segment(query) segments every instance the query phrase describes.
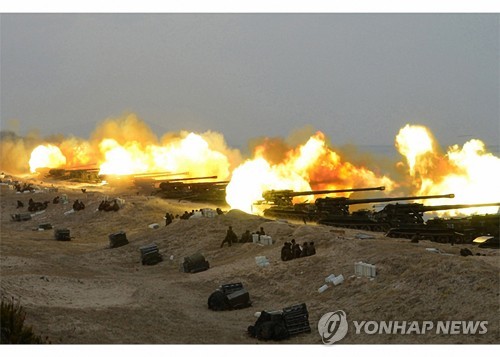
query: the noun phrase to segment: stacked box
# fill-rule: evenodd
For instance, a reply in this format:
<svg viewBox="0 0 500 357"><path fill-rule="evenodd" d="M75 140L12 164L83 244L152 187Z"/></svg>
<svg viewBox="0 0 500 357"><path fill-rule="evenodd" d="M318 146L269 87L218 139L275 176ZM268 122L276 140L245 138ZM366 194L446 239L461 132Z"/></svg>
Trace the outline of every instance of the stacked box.
<svg viewBox="0 0 500 357"><path fill-rule="evenodd" d="M157 245L155 243L151 243L151 244L141 247L140 248L142 265L154 265L162 261L163 260L162 256L159 252Z"/></svg>
<svg viewBox="0 0 500 357"><path fill-rule="evenodd" d="M111 248L115 248L123 246L129 243L129 242L126 237L126 233L122 231L115 233L109 235L109 242L110 240L109 247Z"/></svg>
<svg viewBox="0 0 500 357"><path fill-rule="evenodd" d="M249 294L245 288L244 288L242 283L234 283L230 284L226 284L222 285L214 292L210 296L208 302L208 307L214 311L218 311L234 309L239 309L251 306Z"/></svg>
<svg viewBox="0 0 500 357"><path fill-rule="evenodd" d="M354 266L355 270L355 274L358 276L364 276L372 278L376 276L376 266L371 264L361 262L357 262Z"/></svg>
<svg viewBox="0 0 500 357"><path fill-rule="evenodd" d="M283 309L283 318L287 329L290 336L296 335L300 333L307 332L308 334L311 330L308 319L308 313L307 308L305 303L301 303L303 304L294 305Z"/></svg>
<svg viewBox="0 0 500 357"><path fill-rule="evenodd" d="M271 237L267 235L261 235L260 238L260 242L264 245L272 245L273 241L272 243L272 237Z"/></svg>

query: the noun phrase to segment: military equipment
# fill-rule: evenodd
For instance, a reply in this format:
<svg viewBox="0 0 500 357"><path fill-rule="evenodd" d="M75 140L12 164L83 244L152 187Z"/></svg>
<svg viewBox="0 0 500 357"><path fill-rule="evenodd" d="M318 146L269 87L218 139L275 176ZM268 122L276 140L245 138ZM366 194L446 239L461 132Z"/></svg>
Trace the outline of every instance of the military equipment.
<svg viewBox="0 0 500 357"><path fill-rule="evenodd" d="M53 229L53 227L51 223L41 223L40 225L39 223L38 229L41 230L49 230Z"/></svg>
<svg viewBox="0 0 500 357"><path fill-rule="evenodd" d="M172 199L209 202L211 201L218 202L225 202L226 187L229 181L190 182L190 181L212 179L217 178L217 176L207 176L203 177L195 177L174 179L159 183L159 193L163 198Z"/></svg>
<svg viewBox="0 0 500 357"><path fill-rule="evenodd" d="M290 190L270 190L263 193L263 201L256 202L256 204L271 204L273 205L263 211L264 216L275 218L298 219L313 221L318 219L318 210L316 205L311 203L306 202L294 204L292 203L294 197L335 193L352 192L380 190L385 190L384 185L379 187L363 188L354 188L331 190L303 191L298 192Z"/></svg>
<svg viewBox="0 0 500 357"><path fill-rule="evenodd" d="M388 215L389 210L377 213L367 210L361 210L350 213L348 208L353 205L372 203L379 203L399 201L422 199L453 198L454 194L446 194L444 195L418 196L388 197L384 198L355 199L343 198L321 198L316 200L316 204L319 215L318 223L337 227L363 230L384 232L391 228L391 224L395 224L398 220L392 215ZM413 204L398 204L390 207L414 207ZM408 212L413 213L410 209ZM389 218L383 216L391 216Z"/></svg>
<svg viewBox="0 0 500 357"><path fill-rule="evenodd" d="M215 291L211 294L208 300L208 306L211 310L218 311L234 309L239 309L251 306L250 296L246 289L244 288L242 283L234 283L230 284L226 284L222 285Z"/></svg>
<svg viewBox="0 0 500 357"><path fill-rule="evenodd" d="M13 221L24 221L31 220L32 218L31 214L27 213L21 213L19 214L11 214L11 217Z"/></svg>
<svg viewBox="0 0 500 357"><path fill-rule="evenodd" d="M126 233L122 231L119 232L110 234L108 237L110 242L109 245L110 248L117 248L125 245L129 243L129 242L126 237Z"/></svg>
<svg viewBox="0 0 500 357"><path fill-rule="evenodd" d="M162 255L159 252L158 246L154 243L144 246L140 247L141 257L141 261L142 265L154 265L162 261L163 261Z"/></svg>
<svg viewBox="0 0 500 357"><path fill-rule="evenodd" d="M56 229L54 232L54 236L56 240L61 241L70 241L71 239L70 234L70 230L68 229Z"/></svg>
<svg viewBox="0 0 500 357"><path fill-rule="evenodd" d="M100 168L89 168L85 169L79 168L74 168L72 169L50 169L46 175L46 179L47 178L58 180L64 180L76 182L93 183L98 183L102 182L103 176L99 174Z"/></svg>
<svg viewBox="0 0 500 357"><path fill-rule="evenodd" d="M485 215L475 215L459 218L436 218L430 219L425 222L419 218L417 222L403 222L396 224L386 232L386 236L394 238L412 238L416 236L420 239L425 239L443 243L471 243L477 236L486 236L499 237L500 223L500 214L489 214ZM484 204L467 204L432 206L425 206L417 207L414 211L426 212L444 210L458 209L479 207L500 206L500 203L488 203Z"/></svg>
<svg viewBox="0 0 500 357"><path fill-rule="evenodd" d="M181 265L181 269L183 272L194 273L204 271L209 269L209 263L201 253L197 253L190 256L184 258L184 262Z"/></svg>
<svg viewBox="0 0 500 357"><path fill-rule="evenodd" d="M279 206L289 206L293 205L293 197L312 195L317 195L334 193L357 192L362 191L385 190L384 186L379 187L365 188L355 188L343 189L327 190L305 191L281 190L271 190L265 191L262 195L264 202L261 203L271 204Z"/></svg>
<svg viewBox="0 0 500 357"><path fill-rule="evenodd" d="M248 333L253 337L264 340L274 340L276 341L283 340L301 333L310 333L311 331L308 319L308 311L305 303L289 306L280 311L262 311L255 324L255 325L248 327Z"/></svg>

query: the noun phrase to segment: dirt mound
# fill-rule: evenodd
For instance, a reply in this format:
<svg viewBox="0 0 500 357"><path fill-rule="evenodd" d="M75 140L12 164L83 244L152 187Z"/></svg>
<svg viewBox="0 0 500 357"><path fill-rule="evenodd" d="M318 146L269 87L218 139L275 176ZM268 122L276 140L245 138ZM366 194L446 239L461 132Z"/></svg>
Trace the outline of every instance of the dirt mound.
<svg viewBox="0 0 500 357"><path fill-rule="evenodd" d="M351 330L341 343L498 343L499 323L498 312L499 252L470 245L452 246L423 241L415 245L406 240L385 238L381 233L373 233L374 239L364 240L355 238L358 231L333 229L326 226L270 220L236 210L212 217L193 217L187 220L175 219L166 227L163 218L166 212L177 214L210 206L115 191L101 187L97 191L88 186L86 194L78 189L60 187L59 192L20 194L6 190L1 193L1 294L20 298L27 312L27 321L39 334L48 336L52 343L108 344L129 343L152 344L184 343L251 344L258 342L247 335L247 327L255 322L255 311L274 310L303 302L307 304L312 333L299 335L283 343L301 344L322 343L317 330L317 322L326 312L344 310L350 321L384 320L421 321L453 320L458 321L489 321L487 334L454 335L434 334L356 334ZM214 312L207 308L207 298L220 284L242 282L249 292L253 307L241 310ZM55 195L68 194L69 204L50 204L45 211L24 222L13 222L9 214L25 212L16 208L17 199L51 200ZM257 232L261 227L272 237L274 244L269 246L251 243L220 247L229 225L239 236L246 230ZM284 262L279 259L282 243L292 239L300 243L315 241L317 255ZM194 274L180 272L179 268L185 257L201 252L210 263L210 270ZM164 261L152 266L141 265L140 247L151 243L157 244ZM34 230L45 221L57 228L67 228L71 230L72 241L55 241L53 230L42 231ZM354 276L354 263L360 261L376 265L377 275L374 279ZM103 212L96 209L104 197L121 198L124 206L117 212ZM129 244L113 249L109 248L109 233L125 231ZM323 293L317 292L329 274L343 275L345 279L341 285L331 286ZM86 204L85 210L65 214L76 198ZM460 249L465 247L484 256L460 256ZM256 264L257 256L265 256L270 264L265 268ZM158 228L149 228L155 222Z"/></svg>

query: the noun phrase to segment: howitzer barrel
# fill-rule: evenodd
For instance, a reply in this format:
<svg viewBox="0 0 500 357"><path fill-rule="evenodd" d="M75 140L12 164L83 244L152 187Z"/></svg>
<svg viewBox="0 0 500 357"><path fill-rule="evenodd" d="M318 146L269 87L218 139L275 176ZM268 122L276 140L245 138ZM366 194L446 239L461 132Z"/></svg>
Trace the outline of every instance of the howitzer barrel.
<svg viewBox="0 0 500 357"><path fill-rule="evenodd" d="M350 192L364 191L381 190L385 190L384 185L379 187L367 188L355 188L343 189L329 190L307 191L300 191L296 192L292 190L268 190L263 193L263 197L268 201L273 201L277 199L285 200L289 200L293 197L309 195L314 195L335 193Z"/></svg>
<svg viewBox="0 0 500 357"><path fill-rule="evenodd" d="M362 204L371 203L378 203L398 201L413 200L431 199L444 198L454 198L454 194L447 194L445 195L417 196L392 197L382 198L360 199L338 198L320 198L316 200L316 205L320 207L326 207L330 206Z"/></svg>
<svg viewBox="0 0 500 357"><path fill-rule="evenodd" d="M466 208L487 207L494 206L500 206L500 202L495 203L475 204L461 204L449 205L427 206L423 206L417 209L419 210L417 211L426 212L442 210L463 209Z"/></svg>
<svg viewBox="0 0 500 357"><path fill-rule="evenodd" d="M291 197L306 195L317 195L322 194L339 193L350 192L369 191L373 191L377 190L381 191L385 190L385 186L379 186L381 187L361 188L352 188L344 189L328 190L310 191L288 192L284 192L282 195L286 196ZM280 192L280 191L274 191L274 192L282 194Z"/></svg>
<svg viewBox="0 0 500 357"><path fill-rule="evenodd" d="M209 179L215 179L218 177L216 176L207 176L203 177L196 177L182 178L166 180L167 183L171 182L186 181L196 180Z"/></svg>

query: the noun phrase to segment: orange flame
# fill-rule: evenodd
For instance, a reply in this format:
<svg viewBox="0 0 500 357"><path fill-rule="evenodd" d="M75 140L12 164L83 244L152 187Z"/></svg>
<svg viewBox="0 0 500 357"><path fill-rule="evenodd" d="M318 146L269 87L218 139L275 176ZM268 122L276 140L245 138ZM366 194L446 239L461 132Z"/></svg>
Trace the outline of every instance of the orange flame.
<svg viewBox="0 0 500 357"><path fill-rule="evenodd" d="M59 148L53 145L48 144L46 145L39 145L32 151L29 162L30 170L33 174L39 168L57 168L66 165L66 159Z"/></svg>
<svg viewBox="0 0 500 357"><path fill-rule="evenodd" d="M338 154L326 145L324 134L319 132L314 135L303 145L286 153L282 162L270 164L262 157L266 152L266 146L258 146L255 151L255 158L246 162L234 170L231 180L226 189L226 201L232 207L249 213L258 208L251 205L262 198L263 191L272 190L290 189L296 191L307 191L311 190L310 182L321 182L322 189L330 189L349 188L358 185L385 185L388 191L392 190L396 185L389 177L378 177L371 171L365 168L359 168L348 162L343 162ZM314 187L314 189L320 189L320 187Z"/></svg>
<svg viewBox="0 0 500 357"><path fill-rule="evenodd" d="M450 192L455 194L453 201L447 200L433 200L432 205L493 203L500 202L500 190L497 182L500 175L500 158L486 152L484 142L474 139L464 144L462 148L457 145L450 147L445 155L439 154L435 148L436 146L429 132L424 128L407 125L399 134L397 138L397 146L400 150L401 154L405 155L409 166L409 174L415 187L416 195L436 195ZM498 207L479 207L439 212L438 215L449 215L481 213L482 214L498 212ZM409 133L418 133L418 135L406 135Z"/></svg>

